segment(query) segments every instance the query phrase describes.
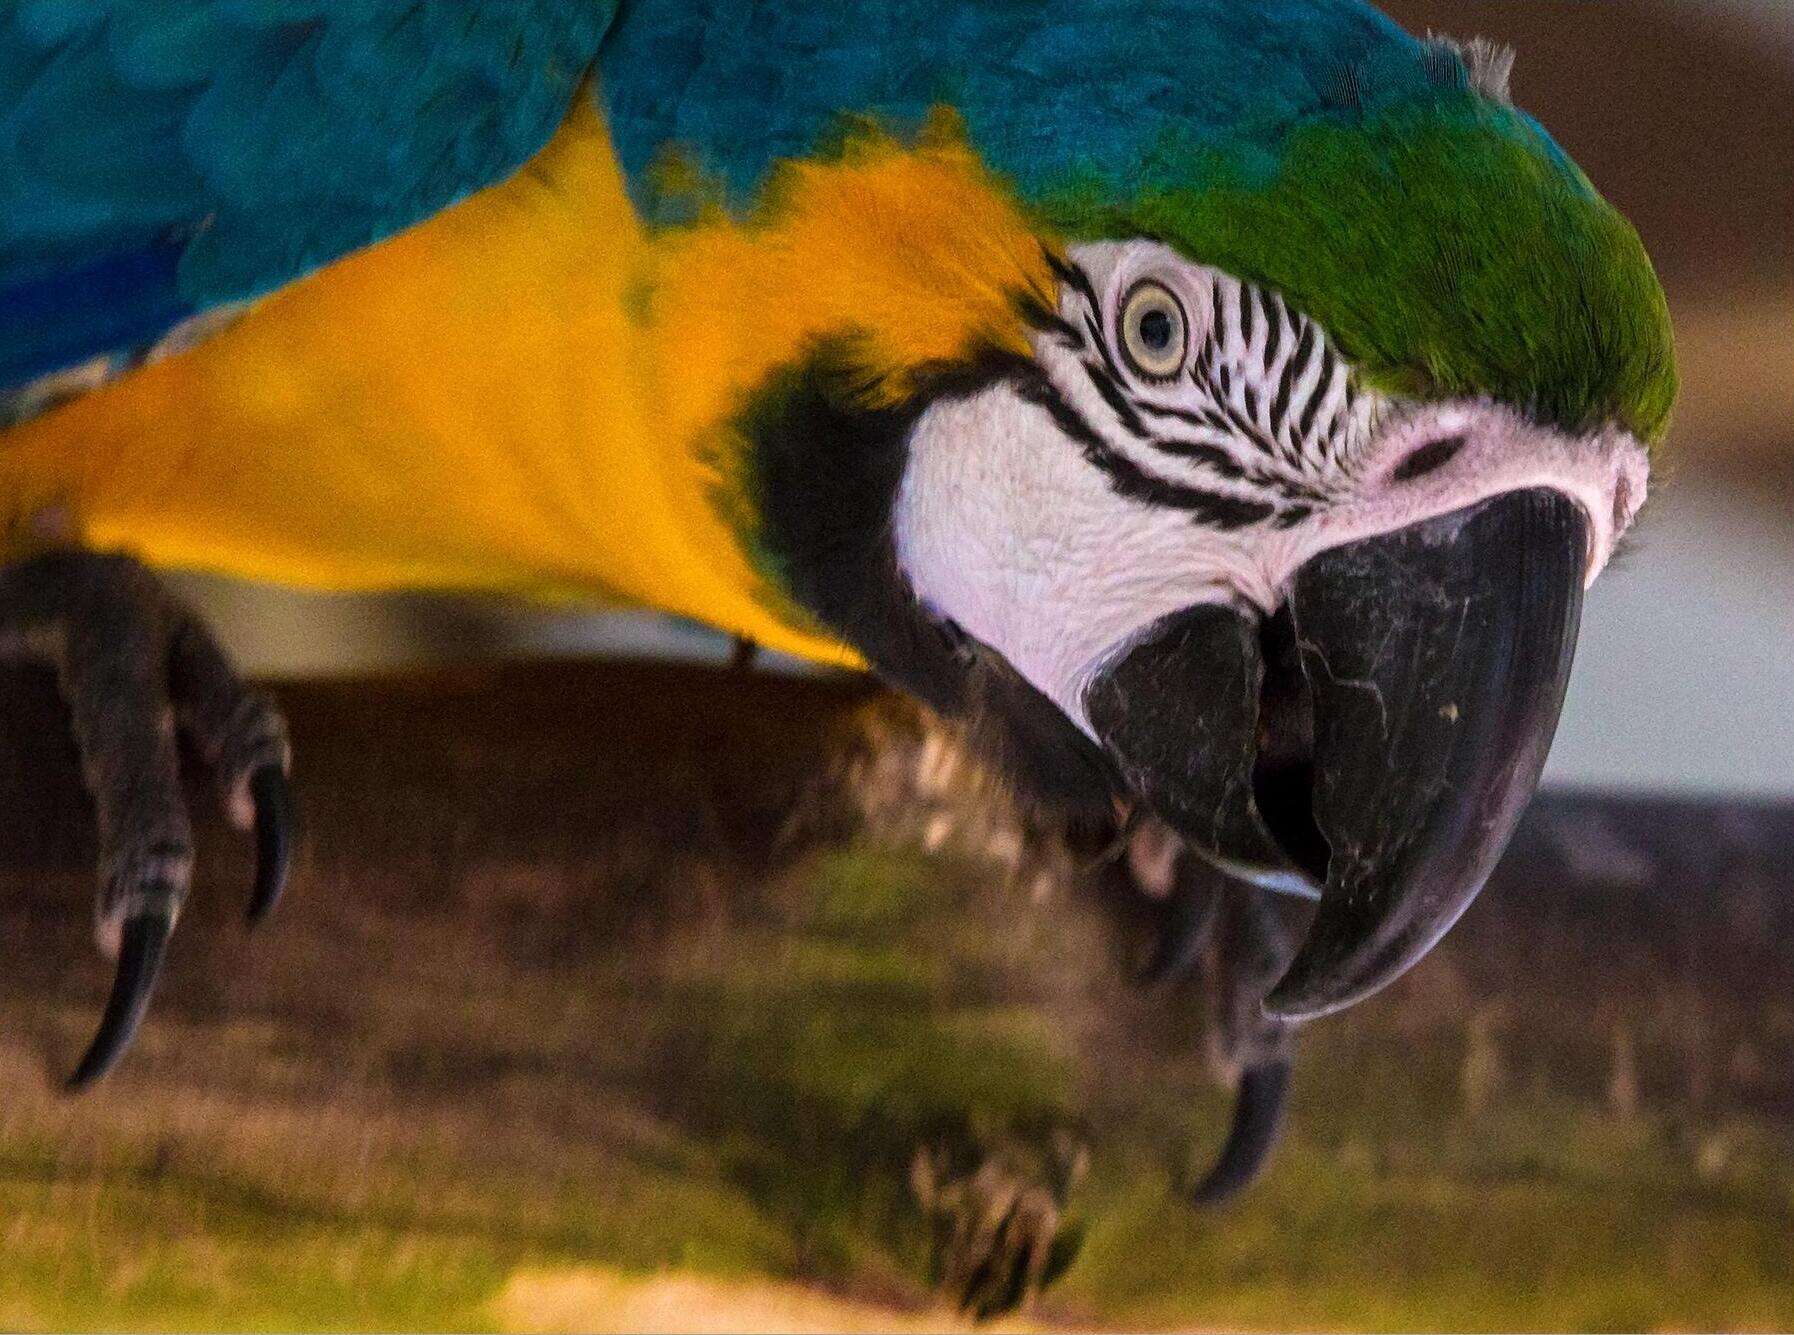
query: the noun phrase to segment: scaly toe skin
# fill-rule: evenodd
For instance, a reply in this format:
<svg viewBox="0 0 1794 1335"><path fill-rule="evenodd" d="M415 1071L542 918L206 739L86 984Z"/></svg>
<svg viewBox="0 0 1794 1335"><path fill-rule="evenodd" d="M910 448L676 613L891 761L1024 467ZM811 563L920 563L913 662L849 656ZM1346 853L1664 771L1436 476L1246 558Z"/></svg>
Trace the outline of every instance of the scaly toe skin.
<svg viewBox="0 0 1794 1335"><path fill-rule="evenodd" d="M219 644L196 618L186 614L170 640L168 685L183 731L212 769L226 814L237 827L253 831L257 861L246 918L252 926L262 920L278 901L287 880L291 859L294 806L286 775L291 760L285 720L269 697L246 687Z"/></svg>
<svg viewBox="0 0 1794 1335"><path fill-rule="evenodd" d="M1191 855L1177 836L1161 822L1149 818L1134 824L1123 833L1123 857L1116 868L1140 903L1151 908L1154 925L1150 953L1134 977L1137 986L1158 992L1188 980L1198 973L1203 955L1212 943L1225 885L1223 875Z"/></svg>
<svg viewBox="0 0 1794 1335"><path fill-rule="evenodd" d="M1216 934L1220 958L1214 1029L1215 1059L1222 1068L1238 1071L1234 1111L1227 1136L1211 1168L1186 1195L1191 1204L1202 1207L1218 1206L1241 1193L1262 1174L1279 1137L1287 1113L1296 1025L1265 1013L1262 1002L1294 954L1294 941L1268 894L1243 885L1229 888Z"/></svg>
<svg viewBox="0 0 1794 1335"><path fill-rule="evenodd" d="M1220 898L1209 889L1191 890L1180 884L1165 900L1151 955L1139 972L1136 981L1143 988L1156 989L1178 982L1190 976L1199 966L1202 954L1210 943Z"/></svg>
<svg viewBox="0 0 1794 1335"><path fill-rule="evenodd" d="M47 659L55 668L99 831L101 881L95 928L101 950L118 958L117 974L96 1036L66 1085L71 1092L89 1087L118 1062L143 1020L192 872L192 838L179 772L178 736L183 733L214 770L239 825L254 829L258 863L248 911L252 922L265 915L281 895L292 859L292 802L286 779L289 756L284 721L270 700L244 687L225 654L191 612L167 596L147 569L128 557L54 549L0 568L0 650Z"/></svg>

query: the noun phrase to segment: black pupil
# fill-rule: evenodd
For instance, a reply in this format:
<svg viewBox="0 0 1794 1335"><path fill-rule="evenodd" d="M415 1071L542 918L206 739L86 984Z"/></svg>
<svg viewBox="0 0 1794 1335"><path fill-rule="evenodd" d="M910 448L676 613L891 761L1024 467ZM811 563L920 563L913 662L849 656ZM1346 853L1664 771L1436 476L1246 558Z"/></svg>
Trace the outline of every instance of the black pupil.
<svg viewBox="0 0 1794 1335"><path fill-rule="evenodd" d="M1138 329L1140 340L1145 347L1154 352L1162 352L1170 347L1174 331L1170 315L1162 309L1151 309L1141 316Z"/></svg>

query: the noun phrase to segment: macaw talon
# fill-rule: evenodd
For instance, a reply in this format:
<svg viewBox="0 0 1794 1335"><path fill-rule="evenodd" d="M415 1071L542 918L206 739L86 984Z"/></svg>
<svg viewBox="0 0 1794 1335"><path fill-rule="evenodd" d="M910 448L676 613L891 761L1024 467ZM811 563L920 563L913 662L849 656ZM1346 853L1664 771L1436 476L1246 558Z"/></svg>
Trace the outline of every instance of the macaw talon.
<svg viewBox="0 0 1794 1335"><path fill-rule="evenodd" d="M1295 953L1278 905L1261 888L1231 881L1157 821L1149 821L1130 844L1124 868L1137 896L1156 903L1159 929L1150 960L1138 980L1145 987L1199 981L1211 994L1209 1041L1217 1066L1236 1072L1234 1109L1227 1136L1213 1164L1193 1187L1178 1187L1192 1205L1213 1206L1240 1193L1263 1172L1285 1119L1296 1028L1263 1013L1262 1000ZM1170 852L1168 869L1160 860Z"/></svg>
<svg viewBox="0 0 1794 1335"><path fill-rule="evenodd" d="M174 922L171 912L151 912L133 916L123 926L117 971L96 1035L65 1084L66 1093L79 1093L108 1073L133 1040L148 1009Z"/></svg>
<svg viewBox="0 0 1794 1335"><path fill-rule="evenodd" d="M254 834L256 850L256 868L251 897L246 916L250 926L258 925L275 906L283 892L289 875L292 855L293 805L287 775L280 765L268 764L256 770L249 780L249 789L254 806Z"/></svg>
<svg viewBox="0 0 1794 1335"><path fill-rule="evenodd" d="M1291 1062L1287 1056L1279 1056L1246 1068L1240 1075L1229 1131L1217 1158L1203 1178L1186 1193L1190 1204L1201 1207L1216 1206L1234 1197L1252 1183L1262 1171L1281 1132L1287 1109Z"/></svg>
<svg viewBox="0 0 1794 1335"><path fill-rule="evenodd" d="M147 1010L169 936L191 883L194 841L179 767L182 739L213 769L227 812L240 827L253 827L257 859L248 912L252 923L265 915L279 897L292 864L292 803L286 773L289 752L284 721L272 700L247 688L215 639L189 610L167 595L145 566L127 557L57 547L0 568L0 652L49 658L68 709L69 727L95 809L101 870L96 919L97 943L119 963L99 1031L66 1086L74 1092L100 1079L126 1051Z"/></svg>
<svg viewBox="0 0 1794 1335"><path fill-rule="evenodd" d="M1305 1019L1339 1009L1380 989L1421 958L1466 908L1486 879L1536 785L1563 700L1579 619L1589 529L1580 507L1556 491L1530 489L1497 495L1467 508L1320 553L1297 572L1287 605L1263 625L1231 606L1200 605L1162 620L1098 675L1084 696L1091 726L1141 797L1207 860L1249 883L1322 900L1307 940L1264 1005L1274 1018Z"/></svg>

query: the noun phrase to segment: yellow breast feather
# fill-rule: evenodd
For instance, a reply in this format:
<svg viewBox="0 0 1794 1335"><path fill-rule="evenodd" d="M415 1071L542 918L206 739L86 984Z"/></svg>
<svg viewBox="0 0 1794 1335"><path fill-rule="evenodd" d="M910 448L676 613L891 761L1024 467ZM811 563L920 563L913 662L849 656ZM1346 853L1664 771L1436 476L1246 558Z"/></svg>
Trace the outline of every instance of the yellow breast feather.
<svg viewBox="0 0 1794 1335"><path fill-rule="evenodd" d="M52 506L68 511L90 544L133 551L151 562L322 589L423 588L473 590L662 608L812 659L851 664L853 655L790 609L752 564L718 499L739 448L730 424L754 389L825 336L859 334L872 393L901 396L914 370L992 340L1022 347L1015 294L1049 290L1038 241L965 147L941 134L912 147L868 136L829 160L785 166L756 214L650 234L635 215L591 98L582 98L555 140L515 177L372 249L353 255L265 299L222 333L0 436L0 503L14 517Z"/></svg>

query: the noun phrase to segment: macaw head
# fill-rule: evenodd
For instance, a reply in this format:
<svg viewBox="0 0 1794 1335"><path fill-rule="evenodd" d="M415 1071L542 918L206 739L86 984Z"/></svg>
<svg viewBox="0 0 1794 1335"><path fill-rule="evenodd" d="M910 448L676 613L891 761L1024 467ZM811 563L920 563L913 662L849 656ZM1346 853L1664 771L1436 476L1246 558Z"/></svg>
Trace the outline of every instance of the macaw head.
<svg viewBox="0 0 1794 1335"><path fill-rule="evenodd" d="M1063 805L1141 802L1225 870L1320 899L1311 934L1269 1004L1291 1018L1326 1013L1382 987L1423 955L1476 895L1536 785L1564 696L1585 590L1637 513L1675 388L1663 294L1635 235L1536 123L1507 102L1505 59L1489 48L1403 39L1341 66L1304 114L1225 137L1158 132L1137 156L1109 165L1085 157L1050 181L998 177L1026 231L941 262L922 227L887 223L902 211L870 207L822 268L846 271L895 245L929 301L958 285L975 311L952 327L870 300L811 339L741 415L760 546L790 597L885 675L969 726L1030 794ZM892 351L900 318L927 353Z"/></svg>

